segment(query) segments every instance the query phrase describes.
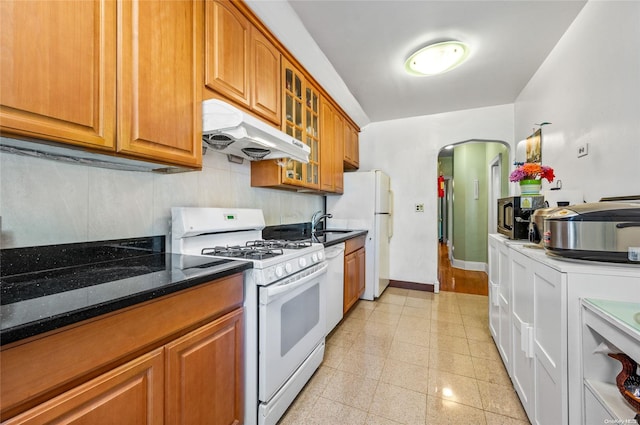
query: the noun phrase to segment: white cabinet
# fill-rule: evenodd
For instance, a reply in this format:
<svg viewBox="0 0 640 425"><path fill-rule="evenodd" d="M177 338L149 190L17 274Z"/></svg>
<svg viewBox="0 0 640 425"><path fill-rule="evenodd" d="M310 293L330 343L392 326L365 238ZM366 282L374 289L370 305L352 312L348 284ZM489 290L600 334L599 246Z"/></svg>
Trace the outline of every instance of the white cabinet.
<svg viewBox="0 0 640 425"><path fill-rule="evenodd" d="M533 261L517 251L511 251L511 257L510 268L511 274L510 278L513 283L513 291L511 323L512 335L512 365L511 378L515 389L528 416L533 418L534 412L534 341L533 337L534 323L534 311L533 296L532 273Z"/></svg>
<svg viewBox="0 0 640 425"><path fill-rule="evenodd" d="M510 323L511 309L511 284L512 280L510 274L509 247L500 240L500 236L494 235L490 235L489 240L489 317L490 330L506 369L511 375L511 327Z"/></svg>
<svg viewBox="0 0 640 425"><path fill-rule="evenodd" d="M640 312L640 303L618 302L606 300L590 299L583 299L581 304L582 312L582 356L582 379L584 396L583 423L634 423L635 412L620 394L614 380L622 368L619 362L607 356L607 352L622 352L633 358L635 362L640 362L640 324L633 317Z"/></svg>
<svg viewBox="0 0 640 425"><path fill-rule="evenodd" d="M569 369L569 391L570 418L577 423L587 423L583 417L584 409L589 404L584 401L588 394L583 385L583 365L581 361L573 360L582 358L585 339L582 320L583 316L581 300L585 298L594 298L612 301L630 302L637 305L640 312L640 267L635 266L630 272L627 268L620 267L610 267L607 276L592 269L568 273L568 347ZM604 375L610 373L602 367L605 363L584 364L591 372L598 371ZM617 368L616 361L607 357L610 367ZM636 346L636 350L640 350L640 346ZM640 362L640 357L635 359ZM606 382L602 378L600 382Z"/></svg>
<svg viewBox="0 0 640 425"><path fill-rule="evenodd" d="M597 379L595 384L583 384L583 369L582 356L583 334L581 318L581 300L590 296L640 304L640 268L636 266L590 262L564 261L548 257L542 249L532 248L528 244L510 241L500 235L489 235L489 326L499 352L530 421L534 424L545 425L602 423L600 410L591 402L598 399L602 380ZM607 374L604 364L595 364L583 367Z"/></svg>
<svg viewBox="0 0 640 425"><path fill-rule="evenodd" d="M568 383L567 358L567 314L566 291L567 275L544 264L534 261L532 269L533 303L534 322L533 327L534 391L534 424L560 424L568 422L568 413L567 390Z"/></svg>
<svg viewBox="0 0 640 425"><path fill-rule="evenodd" d="M512 313L511 318L512 340L511 363L511 379L526 412L533 423L544 424L557 424L566 423L568 404L567 406L566 315L566 275L525 255L517 250L510 250L510 265L512 293Z"/></svg>
<svg viewBox="0 0 640 425"><path fill-rule="evenodd" d="M499 292L499 246L502 244L496 239L495 235L489 235L488 242L488 261L489 263L488 272L489 318L489 326L490 332L496 343L499 344L498 338L499 330L499 322L500 318L499 313L499 300L498 296Z"/></svg>

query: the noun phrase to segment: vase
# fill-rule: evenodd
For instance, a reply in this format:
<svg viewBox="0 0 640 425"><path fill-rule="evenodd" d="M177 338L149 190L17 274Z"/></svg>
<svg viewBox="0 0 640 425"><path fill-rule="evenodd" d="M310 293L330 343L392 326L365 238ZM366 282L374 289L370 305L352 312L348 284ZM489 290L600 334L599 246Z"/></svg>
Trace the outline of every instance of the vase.
<svg viewBox="0 0 640 425"><path fill-rule="evenodd" d="M522 195L535 195L540 194L541 188L541 180L522 180L519 182L520 186L520 190Z"/></svg>
<svg viewBox="0 0 640 425"><path fill-rule="evenodd" d="M622 369L616 377L616 384L620 393L624 398L633 408L640 415L640 377L637 373L638 364L634 360L624 353L610 353L607 355L621 362Z"/></svg>

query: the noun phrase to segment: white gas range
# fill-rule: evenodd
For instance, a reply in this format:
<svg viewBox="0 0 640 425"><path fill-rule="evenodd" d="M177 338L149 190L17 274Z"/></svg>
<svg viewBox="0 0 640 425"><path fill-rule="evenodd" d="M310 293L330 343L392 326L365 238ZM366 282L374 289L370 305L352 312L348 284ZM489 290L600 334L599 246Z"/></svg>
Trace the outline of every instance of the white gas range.
<svg viewBox="0 0 640 425"><path fill-rule="evenodd" d="M245 424L275 425L296 396L321 363L324 355L326 292L324 277L327 270L323 245L306 241L262 241L262 230L265 226L263 212L257 209L189 208L172 208L171 252L193 255L202 255L251 261L254 267L245 273Z"/></svg>

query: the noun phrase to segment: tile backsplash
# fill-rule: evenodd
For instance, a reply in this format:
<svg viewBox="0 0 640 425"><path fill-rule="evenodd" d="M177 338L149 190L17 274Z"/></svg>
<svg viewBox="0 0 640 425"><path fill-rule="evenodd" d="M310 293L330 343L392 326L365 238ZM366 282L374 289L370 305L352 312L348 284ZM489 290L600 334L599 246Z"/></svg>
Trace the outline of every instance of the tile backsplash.
<svg viewBox="0 0 640 425"><path fill-rule="evenodd" d="M209 152L203 158L203 170L176 174L160 174L112 170L65 163L4 153L0 155L0 215L2 219L0 247L9 248L157 235L169 235L170 207L175 206L258 208L263 210L267 225L309 221L313 212L323 208L323 196L317 195L250 187L250 165L247 160L243 165L229 163L225 155Z"/></svg>

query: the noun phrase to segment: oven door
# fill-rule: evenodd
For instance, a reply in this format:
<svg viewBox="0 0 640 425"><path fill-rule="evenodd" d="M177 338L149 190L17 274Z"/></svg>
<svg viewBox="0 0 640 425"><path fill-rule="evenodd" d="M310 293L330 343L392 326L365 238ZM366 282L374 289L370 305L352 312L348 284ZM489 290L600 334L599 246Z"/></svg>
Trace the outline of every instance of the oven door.
<svg viewBox="0 0 640 425"><path fill-rule="evenodd" d="M328 263L322 262L272 285L259 287L259 400L263 402L269 401L280 387L287 381L324 338L326 326L326 290L323 277L327 271Z"/></svg>

